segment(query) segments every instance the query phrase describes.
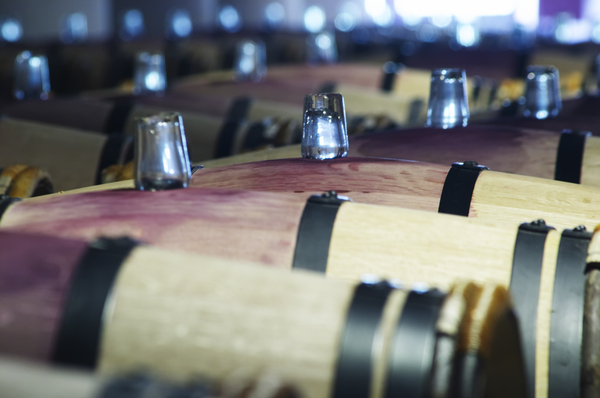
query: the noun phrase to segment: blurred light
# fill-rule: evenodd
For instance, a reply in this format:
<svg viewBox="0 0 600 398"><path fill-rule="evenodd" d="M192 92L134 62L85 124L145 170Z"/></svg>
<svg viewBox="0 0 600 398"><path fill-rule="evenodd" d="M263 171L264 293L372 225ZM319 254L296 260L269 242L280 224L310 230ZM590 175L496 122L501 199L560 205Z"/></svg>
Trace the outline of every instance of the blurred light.
<svg viewBox="0 0 600 398"><path fill-rule="evenodd" d="M558 42L566 44L573 44L588 41L593 35L593 29L590 23L585 20L579 20L572 18L559 23L554 33L555 38Z"/></svg>
<svg viewBox="0 0 600 398"><path fill-rule="evenodd" d="M600 22L596 21L598 22L595 22L592 31L592 39L596 44L600 44Z"/></svg>
<svg viewBox="0 0 600 398"><path fill-rule="evenodd" d="M316 43L318 47L325 50L330 48L332 44L332 41L329 35L325 34L319 34L316 39Z"/></svg>
<svg viewBox="0 0 600 398"><path fill-rule="evenodd" d="M183 9L176 9L172 14L170 22L171 28L172 33L176 36L181 38L188 37L191 33L193 29L193 25L191 19L191 17L188 11Z"/></svg>
<svg viewBox="0 0 600 398"><path fill-rule="evenodd" d="M304 23L305 27L309 32L316 33L322 30L325 26L326 18L325 13L323 9L317 6L310 6L306 11L304 15Z"/></svg>
<svg viewBox="0 0 600 398"><path fill-rule="evenodd" d="M230 32L234 32L238 31L241 27L242 23L238 12L233 6L227 5L220 10L219 16L219 20L222 27L226 30Z"/></svg>
<svg viewBox="0 0 600 398"><path fill-rule="evenodd" d="M123 23L121 33L121 37L125 40L138 37L143 35L145 30L143 13L136 9L126 11L123 17Z"/></svg>
<svg viewBox="0 0 600 398"><path fill-rule="evenodd" d="M276 26L282 23L285 17L285 9L282 4L277 2L269 3L265 9L265 16L270 25Z"/></svg>
<svg viewBox="0 0 600 398"><path fill-rule="evenodd" d="M411 26L416 24L410 23L417 18L424 18L428 17L437 19L433 22L438 26L444 27L448 17L456 17L459 22L468 23L472 22L475 18L485 16L514 16L515 21L526 26L536 26L538 22L539 4L539 0L505 0L501 1L493 0L457 0L453 1L441 0L394 0L394 8L397 14L401 16L405 24ZM380 6L382 0L375 0L375 8ZM364 0L368 3L371 0Z"/></svg>
<svg viewBox="0 0 600 398"><path fill-rule="evenodd" d="M387 5L386 0L365 0L364 3L366 12L372 17L375 17L380 14L384 12Z"/></svg>
<svg viewBox="0 0 600 398"><path fill-rule="evenodd" d="M394 21L394 15L390 7L386 4L386 5L382 12L372 17L374 22L379 26L384 27L388 27L392 25Z"/></svg>
<svg viewBox="0 0 600 398"><path fill-rule="evenodd" d="M432 17L432 23L436 26L440 28L443 28L449 26L452 21L452 16L450 15L443 15L439 14L441 15L436 15Z"/></svg>
<svg viewBox="0 0 600 398"><path fill-rule="evenodd" d="M479 30L475 26L471 24L460 24L457 26L456 39L459 44L464 47L471 47L479 44L480 38Z"/></svg>
<svg viewBox="0 0 600 398"><path fill-rule="evenodd" d="M410 30L415 30L422 22L423 18L418 16L412 15L403 15L402 18L403 23L406 28Z"/></svg>
<svg viewBox="0 0 600 398"><path fill-rule="evenodd" d="M308 47L307 60L310 63L336 63L338 58L337 47L334 36L332 33L324 31L315 36L311 35L307 40Z"/></svg>
<svg viewBox="0 0 600 398"><path fill-rule="evenodd" d="M15 42L21 39L23 32L22 27L19 21L13 18L8 18L2 22L1 35L3 40L11 42Z"/></svg>
<svg viewBox="0 0 600 398"><path fill-rule="evenodd" d="M348 13L344 12L339 14L338 15L334 22L337 29L343 32L347 32L351 31L355 28L356 24L356 22L353 16Z"/></svg>
<svg viewBox="0 0 600 398"><path fill-rule="evenodd" d="M81 13L75 13L68 16L65 21L65 25L63 30L61 33L61 40L66 43L81 42L86 41L88 34L88 27L87 18L85 14Z"/></svg>
<svg viewBox="0 0 600 398"><path fill-rule="evenodd" d="M386 0L365 0L365 8L366 12L370 15L376 25L383 27L391 26L393 23L394 16L391 9L388 4Z"/></svg>
<svg viewBox="0 0 600 398"><path fill-rule="evenodd" d="M160 85L160 80L161 80L159 75L157 71L153 71L149 73L148 73L146 77L145 78L145 84L148 89L154 91L158 90Z"/></svg>
<svg viewBox="0 0 600 398"><path fill-rule="evenodd" d="M417 32L417 37L420 41L425 42L434 42L438 40L440 36L439 29L431 25L427 24L420 27Z"/></svg>

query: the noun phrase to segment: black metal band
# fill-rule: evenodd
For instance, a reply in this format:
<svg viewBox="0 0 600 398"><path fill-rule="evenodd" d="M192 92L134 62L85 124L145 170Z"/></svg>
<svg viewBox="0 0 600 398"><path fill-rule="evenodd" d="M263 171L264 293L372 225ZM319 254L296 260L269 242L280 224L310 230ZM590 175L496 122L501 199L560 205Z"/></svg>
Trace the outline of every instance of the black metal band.
<svg viewBox="0 0 600 398"><path fill-rule="evenodd" d="M347 199L338 197L334 190L319 196L311 196L308 200L303 212L299 226L294 258L292 268L297 269L304 269L324 273L326 272L329 249L332 232L334 224L339 208Z"/></svg>
<svg viewBox="0 0 600 398"><path fill-rule="evenodd" d="M102 171L108 167L120 163L124 154L123 151L127 144L132 142L133 138L122 134L110 134L107 139L102 150L98 167L96 171L95 184L97 185L102 183ZM126 161L128 159L122 159Z"/></svg>
<svg viewBox="0 0 600 398"><path fill-rule="evenodd" d="M478 165L476 161L467 161L463 163L454 163L447 175L441 196L438 212L441 213L451 214L464 216L468 216L472 197L477 180L481 172L490 168Z"/></svg>
<svg viewBox="0 0 600 398"><path fill-rule="evenodd" d="M87 251L82 258L73 276L70 286L52 357L52 361L59 364L93 369L96 365L98 355L103 314L107 299L122 264L138 243L128 238L119 239L101 239L91 244Z"/></svg>
<svg viewBox="0 0 600 398"><path fill-rule="evenodd" d="M130 114L134 107L133 101L126 99L122 99L115 102L111 111L106 121L103 129L104 133L110 134L117 133L124 133L125 126Z"/></svg>
<svg viewBox="0 0 600 398"><path fill-rule="evenodd" d="M265 131L267 127L263 121L259 121L251 124L247 129L243 144L241 149L250 150L255 149L265 145L267 145L271 142L265 137Z"/></svg>
<svg viewBox="0 0 600 398"><path fill-rule="evenodd" d="M520 329L524 360L530 398L534 397L535 393L536 343L539 295L541 275L545 244L548 233L554 228L547 226L543 219L529 224L521 224L516 238L510 284L510 290L513 300L514 308L519 318Z"/></svg>
<svg viewBox="0 0 600 398"><path fill-rule="evenodd" d="M565 230L562 235L556 265L550 333L548 388L548 398L580 397L582 335L586 261L588 248L592 235L584 230L585 228L580 227L574 230Z"/></svg>
<svg viewBox="0 0 600 398"><path fill-rule="evenodd" d="M3 194L1 195L0 196L0 223L2 218L2 217L8 208L13 204L17 202L21 201L21 198L13 198L8 195L4 194Z"/></svg>
<svg viewBox="0 0 600 398"><path fill-rule="evenodd" d="M337 83L335 82L328 82L326 83L325 83L317 90L319 94L320 93L332 93L336 91Z"/></svg>
<svg viewBox="0 0 600 398"><path fill-rule="evenodd" d="M436 325L445 295L435 289L425 293L411 292L408 296L398 323L392 343L387 379L385 398L407 397L420 398L425 398L429 396L429 383L434 362L436 341Z"/></svg>
<svg viewBox="0 0 600 398"><path fill-rule="evenodd" d="M217 158L230 156L231 155L236 136L243 122L245 121L251 105L252 101L249 97L242 97L233 101L233 102L225 118L219 134L215 151L215 157Z"/></svg>
<svg viewBox="0 0 600 398"><path fill-rule="evenodd" d="M350 305L341 341L340 353L338 359L334 384L333 398L368 398L370 394L373 364L373 353L374 341L378 333L384 307L388 297L393 288L386 282L375 284L361 284L356 287L353 299Z"/></svg>
<svg viewBox="0 0 600 398"><path fill-rule="evenodd" d="M383 69L383 77L381 85L381 90L385 92L391 92L393 89L397 74L398 70L403 68L405 66L399 62L399 64L389 61L384 64Z"/></svg>
<svg viewBox="0 0 600 398"><path fill-rule="evenodd" d="M587 137L591 136L591 132L572 130L563 130L560 139L557 152L555 171L555 180L579 184L581 181L581 171L586 141Z"/></svg>
<svg viewBox="0 0 600 398"><path fill-rule="evenodd" d="M409 109L409 115L407 121L408 125L413 125L420 121L421 119L421 114L423 113L423 109L425 106L425 102L421 99L415 99L411 101Z"/></svg>

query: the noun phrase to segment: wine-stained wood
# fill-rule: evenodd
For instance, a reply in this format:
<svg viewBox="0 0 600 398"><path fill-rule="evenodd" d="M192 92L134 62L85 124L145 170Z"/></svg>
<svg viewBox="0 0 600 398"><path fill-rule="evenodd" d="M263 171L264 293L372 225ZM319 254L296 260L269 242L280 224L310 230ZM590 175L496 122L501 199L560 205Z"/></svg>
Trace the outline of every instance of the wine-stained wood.
<svg viewBox="0 0 600 398"><path fill-rule="evenodd" d="M258 192L209 189L184 189L170 191L154 192L130 190L124 191L107 191L42 197L10 207L2 219L1 226L29 232L40 232L63 237L82 238L90 241L103 236L110 237L129 236L136 239L168 248L192 251L199 253L260 262L287 268L291 266L299 221L305 204L305 199L292 194L288 195Z"/></svg>
<svg viewBox="0 0 600 398"><path fill-rule="evenodd" d="M293 193L306 197L313 194L320 194L327 191L334 190L339 194L347 196L357 202L404 207L422 210L437 211L443 186L449 167L439 165L369 158L345 158L328 161L322 161L302 159L290 159L251 163L196 171L189 186L207 188L207 187Z"/></svg>
<svg viewBox="0 0 600 398"><path fill-rule="evenodd" d="M554 175L554 167L560 135L553 133L534 131L526 131L508 128L480 126L467 126L469 127L446 130L429 128L411 129L351 138L350 143L350 156L371 156L413 160L450 165L455 162L473 160L490 167L491 170L521 174L552 179Z"/></svg>
<svg viewBox="0 0 600 398"><path fill-rule="evenodd" d="M86 249L86 243L78 240L69 240L43 235L29 235L0 231L0 313L2 317L0 324L0 352L4 355L17 355L31 359L45 361L50 359L65 299L65 294L74 268Z"/></svg>

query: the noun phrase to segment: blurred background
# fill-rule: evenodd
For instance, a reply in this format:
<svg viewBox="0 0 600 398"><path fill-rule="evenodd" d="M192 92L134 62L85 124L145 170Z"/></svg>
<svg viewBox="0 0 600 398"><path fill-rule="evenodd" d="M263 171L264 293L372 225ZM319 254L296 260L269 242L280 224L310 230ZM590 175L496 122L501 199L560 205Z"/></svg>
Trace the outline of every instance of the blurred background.
<svg viewBox="0 0 600 398"><path fill-rule="evenodd" d="M324 32L331 33L316 41L317 45L327 45L333 36L337 48L336 61L400 62L410 67L429 69L442 66L463 67L470 76L475 74L497 79L522 77L534 51L547 48L568 53L573 70L583 73L592 63L600 37L600 0L461 0L452 2L440 0L187 0L48 0L0 1L0 41L2 93L10 93L10 77L15 55L25 49L43 53L48 57L53 92L60 94L112 87L133 76L133 54L139 51L161 50L165 52L167 60L167 75L171 79L187 75L232 67L235 41L242 37L258 37L266 42L268 64L305 63L310 57L306 48L306 37Z"/></svg>

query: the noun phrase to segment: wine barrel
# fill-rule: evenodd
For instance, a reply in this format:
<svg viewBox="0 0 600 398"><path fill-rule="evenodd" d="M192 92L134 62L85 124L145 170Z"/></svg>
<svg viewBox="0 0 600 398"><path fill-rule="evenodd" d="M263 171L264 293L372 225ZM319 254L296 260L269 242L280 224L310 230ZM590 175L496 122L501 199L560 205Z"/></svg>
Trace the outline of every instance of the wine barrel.
<svg viewBox="0 0 600 398"><path fill-rule="evenodd" d="M0 167L5 167L14 163L31 165L46 170L51 177L55 190L68 190L92 185L100 182L100 176L103 169L113 164L122 164L131 158L132 140L122 135L104 135L13 119L4 118L0 120ZM40 173L37 178L41 182L47 179ZM27 190L19 192L16 196L26 195ZM45 189L45 193L50 193Z"/></svg>
<svg viewBox="0 0 600 398"><path fill-rule="evenodd" d="M273 192L295 193L304 197L332 190L351 197L355 202L400 207L517 223L532 217L542 218L555 227L567 228L580 224L592 229L600 222L600 189L543 179L486 170L484 166L465 164L456 164L451 167L435 164L375 158L344 158L332 160L319 161L303 159L287 159L257 162L199 170L192 177L190 186L198 188L221 188ZM110 184L101 187L107 189L134 188L133 179L126 184ZM130 162L120 173L122 179L133 178L133 166Z"/></svg>
<svg viewBox="0 0 600 398"><path fill-rule="evenodd" d="M14 164L0 170L0 196L5 195L15 198L27 198L50 194L54 193L53 183L48 173L36 167L32 167L21 164Z"/></svg>
<svg viewBox="0 0 600 398"><path fill-rule="evenodd" d="M87 371L65 367L50 366L43 364L10 357L0 357L0 390L3 398L142 398L151 395L157 398L167 398L175 396L182 398L243 398L249 396L256 396L262 398L299 398L297 391L292 387L283 383L275 374L264 374L254 379L244 377L238 372L231 375L218 387L209 381L193 379L184 384L167 383L152 375L140 371L127 375L99 376Z"/></svg>
<svg viewBox="0 0 600 398"><path fill-rule="evenodd" d="M168 379L182 381L200 373L220 381L241 366L257 371L272 367L304 395L314 397L371 396L371 392L383 397L403 395L426 397L434 389L443 396L501 397L505 396L526 397L526 392L517 324L506 289L490 284L480 287L471 283L458 283L447 295L438 290L416 291L398 289L387 283L360 283L322 278L311 273L290 273L218 259L171 252L149 247L136 247L131 240L104 240L89 247L81 241L0 232L2 300L0 306L12 321L0 324L0 349L2 353L51 360L56 363L100 369L103 373L122 373L143 367Z"/></svg>
<svg viewBox="0 0 600 398"><path fill-rule="evenodd" d="M133 135L137 128L136 118L166 111L177 111L181 113L184 121L190 156L193 161L201 161L218 157L228 156L270 145L288 145L299 141L302 109L279 104L271 104L243 97L225 101L207 97L196 105L191 100L177 99L171 103L169 97L159 99L146 98L147 104L133 102L132 98L114 102L94 100L66 99L47 101L40 103L19 103L6 109L6 114L14 118L61 125L89 131ZM216 104L220 114L226 111L225 115L212 116L195 112L207 103Z"/></svg>
<svg viewBox="0 0 600 398"><path fill-rule="evenodd" d="M355 137L349 137L349 156L360 156L399 159L406 159L439 164L450 164L454 162L469 159L477 161L496 171L557 180L600 187L600 175L596 158L600 157L600 140L582 133L566 131L559 135L554 132L512 128L511 127L471 125L466 127L447 130L431 128L405 129L371 134ZM205 167L217 167L266 160L300 157L300 146L270 149L204 162Z"/></svg>
<svg viewBox="0 0 600 398"><path fill-rule="evenodd" d="M451 282L465 276L477 282L493 282L509 287L517 301L529 303L520 309L529 325L524 339L528 345L530 369L537 369L536 389L545 397L548 389L579 388L580 379L562 370L561 362L546 360L548 353L568 344L572 340L560 338L561 332L549 331L550 324L556 329L568 324L562 320L566 312L576 311L562 306L573 302L564 298L567 288L577 289L579 281L569 281L569 275L583 279L589 234L582 230L559 232L540 222L519 227L514 223L503 223L390 207L351 203L330 195L307 200L296 195L249 191L189 188L181 190L149 192L131 190L94 192L33 199L10 205L0 221L0 230L43 233L54 236L92 240L102 236L128 235L164 248L176 249L237 260L245 260L281 268L303 268L324 272L332 276L355 280L366 272L389 278L398 278L407 283L425 281L442 288L449 288ZM525 290L533 295L533 301L523 299L519 281L528 280ZM569 349L573 357L566 362L580 366L580 351ZM530 271L533 277L521 279L519 275ZM568 254L574 243L580 243L579 248ZM536 270L527 269L526 264L536 264ZM549 369L552 375L551 382L547 380ZM564 359L563 354L549 354Z"/></svg>
<svg viewBox="0 0 600 398"><path fill-rule="evenodd" d="M541 129L553 131L560 131L563 129L567 129L589 131L595 136L600 136L600 129L598 128L599 118L596 110L600 104L600 98L593 96L583 96L583 97L571 100L563 101L563 110L557 117L544 119L540 119L517 117L503 117L497 118L489 122L495 125L500 125L534 129Z"/></svg>

